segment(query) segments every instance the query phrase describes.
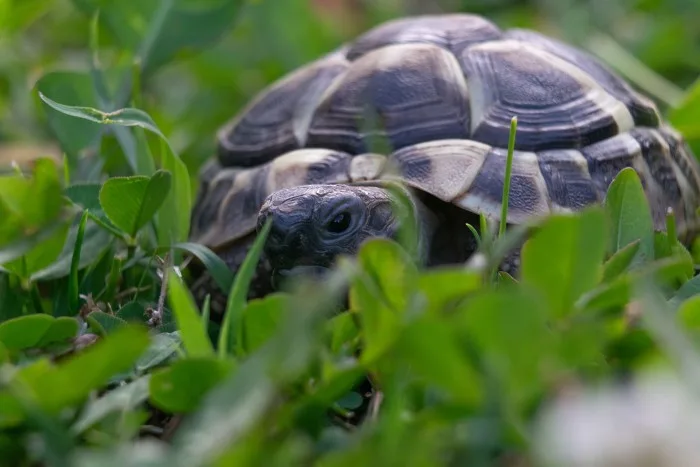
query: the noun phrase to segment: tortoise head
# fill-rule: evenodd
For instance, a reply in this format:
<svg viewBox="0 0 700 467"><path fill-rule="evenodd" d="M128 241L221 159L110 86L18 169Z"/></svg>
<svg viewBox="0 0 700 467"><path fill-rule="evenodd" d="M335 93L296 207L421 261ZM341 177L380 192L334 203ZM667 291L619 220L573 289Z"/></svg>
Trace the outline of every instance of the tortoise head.
<svg viewBox="0 0 700 467"><path fill-rule="evenodd" d="M270 218L271 225L264 249L265 255L276 275L287 276L301 274L320 274L332 266L339 255L355 255L363 242L375 237L396 238L400 223L390 190L376 186L356 186L336 184L332 185L308 185L282 189L268 196L260 210L257 225L259 231Z"/></svg>

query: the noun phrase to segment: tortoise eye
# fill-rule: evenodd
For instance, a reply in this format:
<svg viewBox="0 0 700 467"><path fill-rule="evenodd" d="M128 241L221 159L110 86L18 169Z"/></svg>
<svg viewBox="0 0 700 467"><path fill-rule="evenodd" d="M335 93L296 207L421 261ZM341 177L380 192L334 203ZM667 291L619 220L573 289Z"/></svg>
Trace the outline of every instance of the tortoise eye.
<svg viewBox="0 0 700 467"><path fill-rule="evenodd" d="M341 233L345 231L349 228L351 222L351 218L350 214L346 212L342 212L334 217L327 225L327 230L332 233Z"/></svg>

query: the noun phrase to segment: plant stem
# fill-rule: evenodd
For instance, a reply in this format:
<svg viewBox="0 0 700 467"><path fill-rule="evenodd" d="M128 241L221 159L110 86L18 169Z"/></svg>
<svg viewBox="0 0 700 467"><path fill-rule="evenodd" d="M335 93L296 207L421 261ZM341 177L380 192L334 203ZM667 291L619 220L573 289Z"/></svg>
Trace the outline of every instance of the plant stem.
<svg viewBox="0 0 700 467"><path fill-rule="evenodd" d="M161 288L158 301L156 311L155 309L153 313L149 322L150 325L159 325L162 320L165 299L167 292L167 288L169 272L171 264L169 251L165 256L163 263L162 270L163 271L162 278Z"/></svg>
<svg viewBox="0 0 700 467"><path fill-rule="evenodd" d="M36 283L32 283L30 287L30 294L32 302L34 308L36 313L44 313L43 307L41 301L41 297Z"/></svg>
<svg viewBox="0 0 700 467"><path fill-rule="evenodd" d="M511 120L509 139L504 181L502 200L502 211L499 232L499 237L504 235L506 229L508 209L508 205L513 158L517 125L517 118L515 115Z"/></svg>

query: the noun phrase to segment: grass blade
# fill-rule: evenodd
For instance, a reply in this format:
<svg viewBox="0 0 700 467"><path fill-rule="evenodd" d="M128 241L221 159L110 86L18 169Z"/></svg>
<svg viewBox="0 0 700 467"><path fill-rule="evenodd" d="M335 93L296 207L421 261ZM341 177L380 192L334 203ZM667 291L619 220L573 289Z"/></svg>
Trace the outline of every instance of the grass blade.
<svg viewBox="0 0 700 467"><path fill-rule="evenodd" d="M190 242L178 243L172 246L173 249L185 251L195 256L206 268L222 291L226 293L230 291L234 279L234 275L224 261L210 249L203 245Z"/></svg>
<svg viewBox="0 0 700 467"><path fill-rule="evenodd" d="M79 306L79 295L78 272L81 252L84 236L86 224L88 217L88 211L84 210L82 214L75 242L71 263L68 288L69 292L69 305L71 311L77 313Z"/></svg>
<svg viewBox="0 0 700 467"><path fill-rule="evenodd" d="M513 159L516 133L517 127L517 118L515 115L511 120L508 148L502 198L502 211L499 230L499 237L504 235L506 229L510 188Z"/></svg>
<svg viewBox="0 0 700 467"><path fill-rule="evenodd" d="M202 321L196 306L189 292L180 280L175 272L171 270L168 280L168 297L185 349L190 357L209 357L215 355L213 347Z"/></svg>
<svg viewBox="0 0 700 467"><path fill-rule="evenodd" d="M218 347L219 357L224 359L229 352L236 354L243 354L242 329L242 316L246 301L247 292L269 231L272 223L268 220L260 232L235 277L229 293L227 305L219 339ZM229 336L235 335L234 340Z"/></svg>

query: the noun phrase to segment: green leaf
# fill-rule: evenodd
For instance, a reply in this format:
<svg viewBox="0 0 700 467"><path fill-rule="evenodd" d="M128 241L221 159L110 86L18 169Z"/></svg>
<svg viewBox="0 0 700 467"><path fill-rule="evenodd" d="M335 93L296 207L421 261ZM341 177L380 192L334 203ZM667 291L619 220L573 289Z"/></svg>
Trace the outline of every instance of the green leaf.
<svg viewBox="0 0 700 467"><path fill-rule="evenodd" d="M481 377L475 369L464 351L458 335L452 323L437 320L432 316L412 323L401 332L397 345L397 352L400 358L404 359L416 373L422 377L425 382L431 385L435 384L448 392L455 401L470 407L476 406L483 396Z"/></svg>
<svg viewBox="0 0 700 467"><path fill-rule="evenodd" d="M6 392L0 392L0 428L6 428L13 427L21 423L25 418L24 410L20 401L10 393Z"/></svg>
<svg viewBox="0 0 700 467"><path fill-rule="evenodd" d="M133 410L147 400L149 393L149 382L152 375L146 375L127 384L110 391L103 396L90 402L82 412L80 416L71 427L71 433L78 435L83 433L98 422L114 412L118 412L125 413Z"/></svg>
<svg viewBox="0 0 700 467"><path fill-rule="evenodd" d="M668 117L670 122L677 130L681 132L686 139L691 140L700 140L700 77L688 90L682 102L675 108L670 111Z"/></svg>
<svg viewBox="0 0 700 467"><path fill-rule="evenodd" d="M175 355L180 349L182 342L179 333L162 333L154 335L150 345L144 354L140 357L135 366L137 372L145 372L165 362Z"/></svg>
<svg viewBox="0 0 700 467"><path fill-rule="evenodd" d="M577 301L576 308L580 310L589 309L601 309L624 306L631 300L634 286L642 281L653 280L660 284L667 285L685 276L687 265L686 259L682 257L670 257L654 261L620 276L608 283L601 284L580 296Z"/></svg>
<svg viewBox="0 0 700 467"><path fill-rule="evenodd" d="M628 167L620 171L610 185L608 189L605 201L605 206L611 223L609 252L614 253L638 239L640 246L634 264L639 261L647 261L654 258L654 226L647 199L637 172L633 169Z"/></svg>
<svg viewBox="0 0 700 467"><path fill-rule="evenodd" d="M40 93L40 97L47 105L56 110L73 117L103 124L127 127L140 127L157 135L160 139L160 156L161 168L170 173L172 188L162 202L166 207L157 211L157 225L158 239L161 246L168 246L173 243L186 241L189 231L190 213L192 201L192 189L187 168L180 158L176 156L166 138L149 115L138 109L129 108L121 109L111 112L104 112L91 107L78 107L65 105L57 102ZM138 160L130 161L133 170L138 171L139 167L145 170L144 162ZM146 144L144 149L149 148Z"/></svg>
<svg viewBox="0 0 700 467"><path fill-rule="evenodd" d="M94 263L95 259L101 257L107 249L111 248L112 244L112 236L106 231L94 223L87 223L80 251L78 270L82 270L90 265ZM79 224L74 224L70 228L63 246L63 249L54 262L46 267L35 272L31 275L30 280L35 281L47 281L68 276L70 272L74 248L78 234Z"/></svg>
<svg viewBox="0 0 700 467"><path fill-rule="evenodd" d="M398 337L404 316L409 310L412 297L418 277L417 269L403 249L394 241L383 239L373 239L366 242L359 251L358 260L362 271L355 277L350 292L351 307L359 311L363 330L364 350L362 356L363 362L368 362L378 357L391 346Z"/></svg>
<svg viewBox="0 0 700 467"><path fill-rule="evenodd" d="M128 322L130 321L140 323L145 323L147 320L146 311L145 305L141 303L136 301L132 301L125 304L115 313L115 316L123 320Z"/></svg>
<svg viewBox="0 0 700 467"><path fill-rule="evenodd" d="M52 3L48 0L26 0L19 2L8 2L0 3L0 12L4 12L4 16L0 16L0 27L6 37L14 35L22 32L31 26L39 18L44 15Z"/></svg>
<svg viewBox="0 0 700 467"><path fill-rule="evenodd" d="M544 371L553 368L553 359L557 358L553 333L550 331L545 308L538 299L525 288L513 287L506 289L480 293L461 308L454 318L454 324L460 331L462 340L473 344L490 371L504 387L503 394L516 405L524 403L536 395L545 376Z"/></svg>
<svg viewBox="0 0 700 467"><path fill-rule="evenodd" d="M277 293L272 294L260 299L250 301L245 308L244 313L244 348L247 354L254 352L266 342L277 330L290 306L289 295Z"/></svg>
<svg viewBox="0 0 700 467"><path fill-rule="evenodd" d="M41 314L34 314L11 319L0 324L0 340L6 349L11 350L21 350L31 348L37 345L53 325L55 320L52 316Z"/></svg>
<svg viewBox="0 0 700 467"><path fill-rule="evenodd" d="M181 0L165 0L142 2L135 0L123 0L118 3L105 2L100 0L74 0L75 4L88 15L92 16L99 10L100 20L111 32L120 45L133 53L137 58L145 74L150 74L173 59L182 50L194 51L203 50L215 44L223 34L227 32L242 4L242 0L213 0L207 1Z"/></svg>
<svg viewBox="0 0 700 467"><path fill-rule="evenodd" d="M100 125L90 121L76 119L51 106L48 102L44 101L43 106L46 113L49 126L61 145L61 149L67 154L71 168L76 167L79 159L90 148L98 147L101 130ZM78 106L96 107L99 101L90 75L86 73L55 71L43 75L37 82L35 86L40 95L49 95L63 102Z"/></svg>
<svg viewBox="0 0 700 467"><path fill-rule="evenodd" d="M16 173L0 176L0 232L0 247L4 247L34 234L60 220L66 206L56 164L52 159L42 158L34 161L34 169L29 177Z"/></svg>
<svg viewBox="0 0 700 467"><path fill-rule="evenodd" d="M340 399L336 403L337 405L346 410L355 410L361 407L364 401L362 396L356 392L348 392Z"/></svg>
<svg viewBox="0 0 700 467"><path fill-rule="evenodd" d="M604 264L603 277L603 282L608 282L614 279L624 272L632 263L640 247L640 240L636 240L616 251Z"/></svg>
<svg viewBox="0 0 700 467"><path fill-rule="evenodd" d="M36 345L39 348L55 343L66 342L77 336L79 331L80 326L76 318L62 316L57 318L56 318Z"/></svg>
<svg viewBox="0 0 700 467"><path fill-rule="evenodd" d="M482 276L479 272L465 269L462 267L451 267L431 268L421 272L418 282L418 288L428 301L428 310L433 313L444 312L449 305L467 297L474 292L480 289L483 283Z"/></svg>
<svg viewBox="0 0 700 467"><path fill-rule="evenodd" d="M337 403L339 399L351 392L366 375L366 369L359 365L351 364L346 364L339 368L331 372L325 374L323 379L311 389L312 392L305 397L300 403L300 411L321 407L326 407L332 404Z"/></svg>
<svg viewBox="0 0 700 467"><path fill-rule="evenodd" d="M159 170L150 177L143 176L115 177L107 180L100 191L100 203L106 215L114 224L132 237L150 220L161 207L171 188L171 176L169 172Z"/></svg>
<svg viewBox="0 0 700 467"><path fill-rule="evenodd" d="M130 369L148 345L149 339L146 328L129 325L121 328L78 353L46 371L25 380L37 404L49 413L55 413L63 408L77 404L84 400L91 391L107 383L112 376Z"/></svg>
<svg viewBox="0 0 700 467"><path fill-rule="evenodd" d="M254 274L264 245L272 223L268 221L260 231L236 274L230 289L218 343L218 350L220 358L224 358L229 352L238 355L244 353L243 342L243 316L248 290Z"/></svg>
<svg viewBox="0 0 700 467"><path fill-rule="evenodd" d="M172 454L184 465L208 464L224 450L246 439L245 435L265 421L279 394L266 372L264 361L257 353L256 353L211 390L201 402L197 410L185 420L173 439L174 450Z"/></svg>
<svg viewBox="0 0 700 467"><path fill-rule="evenodd" d="M97 334L110 334L128 323L126 321L111 314L100 311L92 311L86 318L86 320L92 329Z"/></svg>
<svg viewBox="0 0 700 467"><path fill-rule="evenodd" d="M190 294L177 276L175 272L171 271L168 275L168 300L172 309L185 349L190 357L209 357L214 355L214 349L206 330L201 321L200 315Z"/></svg>
<svg viewBox="0 0 700 467"><path fill-rule="evenodd" d="M41 100L54 109L66 115L93 122L105 125L117 125L129 127L133 126L143 128L152 132L164 139L166 138L149 115L140 109L130 108L124 108L110 112L104 112L90 106L75 106L59 103L49 98L41 92L38 93Z"/></svg>
<svg viewBox="0 0 700 467"><path fill-rule="evenodd" d="M594 288L598 283L602 274L602 263L605 253L606 242L605 217L603 211L597 208L590 208L575 215L555 215L546 220L538 231L525 244L522 250L522 282L536 289L546 300L550 309L551 316L558 319L565 317L574 311L574 304L582 294Z"/></svg>
<svg viewBox="0 0 700 467"><path fill-rule="evenodd" d="M654 250L655 259L659 259L669 257L684 257L687 263L685 276L680 279L681 284L693 278L696 273L695 268L695 261L689 250L674 237L670 239L666 232L658 231L654 233L654 241L655 245Z"/></svg>
<svg viewBox="0 0 700 467"><path fill-rule="evenodd" d="M694 296L682 302L677 311L678 319L685 329L692 330L700 333L700 296Z"/></svg>
<svg viewBox="0 0 700 467"><path fill-rule="evenodd" d="M189 242L173 244L172 248L185 251L191 253L201 261L216 282L220 289L225 293L229 292L233 282L234 274L222 259L206 246Z"/></svg>
<svg viewBox="0 0 700 467"><path fill-rule="evenodd" d="M169 171L172 175L172 189L164 201L164 208L159 211L157 216L158 230L158 238L160 246L168 246L174 243L185 242L189 236L192 201L192 189L188 169L182 160L176 156L164 138L160 145L160 160L162 168Z"/></svg>
<svg viewBox="0 0 700 467"><path fill-rule="evenodd" d="M327 328L330 351L335 354L340 353L346 345L349 347L344 350L351 353L357 347L353 343L359 335L359 328L354 315L357 314L353 311L348 311L337 315L328 320Z"/></svg>
<svg viewBox="0 0 700 467"><path fill-rule="evenodd" d="M53 224L37 232L20 239L13 243L0 248L0 265L6 264L12 262L25 255L30 254L35 251L40 251L44 248L43 243L48 241L52 247L57 243L57 237L63 236L68 226L67 221L61 221ZM25 271L21 266L18 271ZM41 263L41 258L39 258L39 266Z"/></svg>
<svg viewBox="0 0 700 467"><path fill-rule="evenodd" d="M168 367L153 373L149 386L150 400L161 409L174 413L185 413L196 409L208 392L227 377L235 367L233 360L200 357L178 360Z"/></svg>
<svg viewBox="0 0 700 467"><path fill-rule="evenodd" d="M672 309L676 309L683 302L690 298L700 294L700 274L687 281L680 287L669 301L669 305Z"/></svg>
<svg viewBox="0 0 700 467"><path fill-rule="evenodd" d="M73 203L81 207L94 213L102 212L102 207L99 200L99 195L102 184L100 183L90 183L84 182L71 185L65 188L64 193Z"/></svg>
<svg viewBox="0 0 700 467"><path fill-rule="evenodd" d="M69 223L62 223L57 225L56 229L52 235L31 247L28 251L24 252L23 256L5 264L4 267L20 277L28 280L34 273L47 267L53 263L59 256L64 247L70 226Z"/></svg>

